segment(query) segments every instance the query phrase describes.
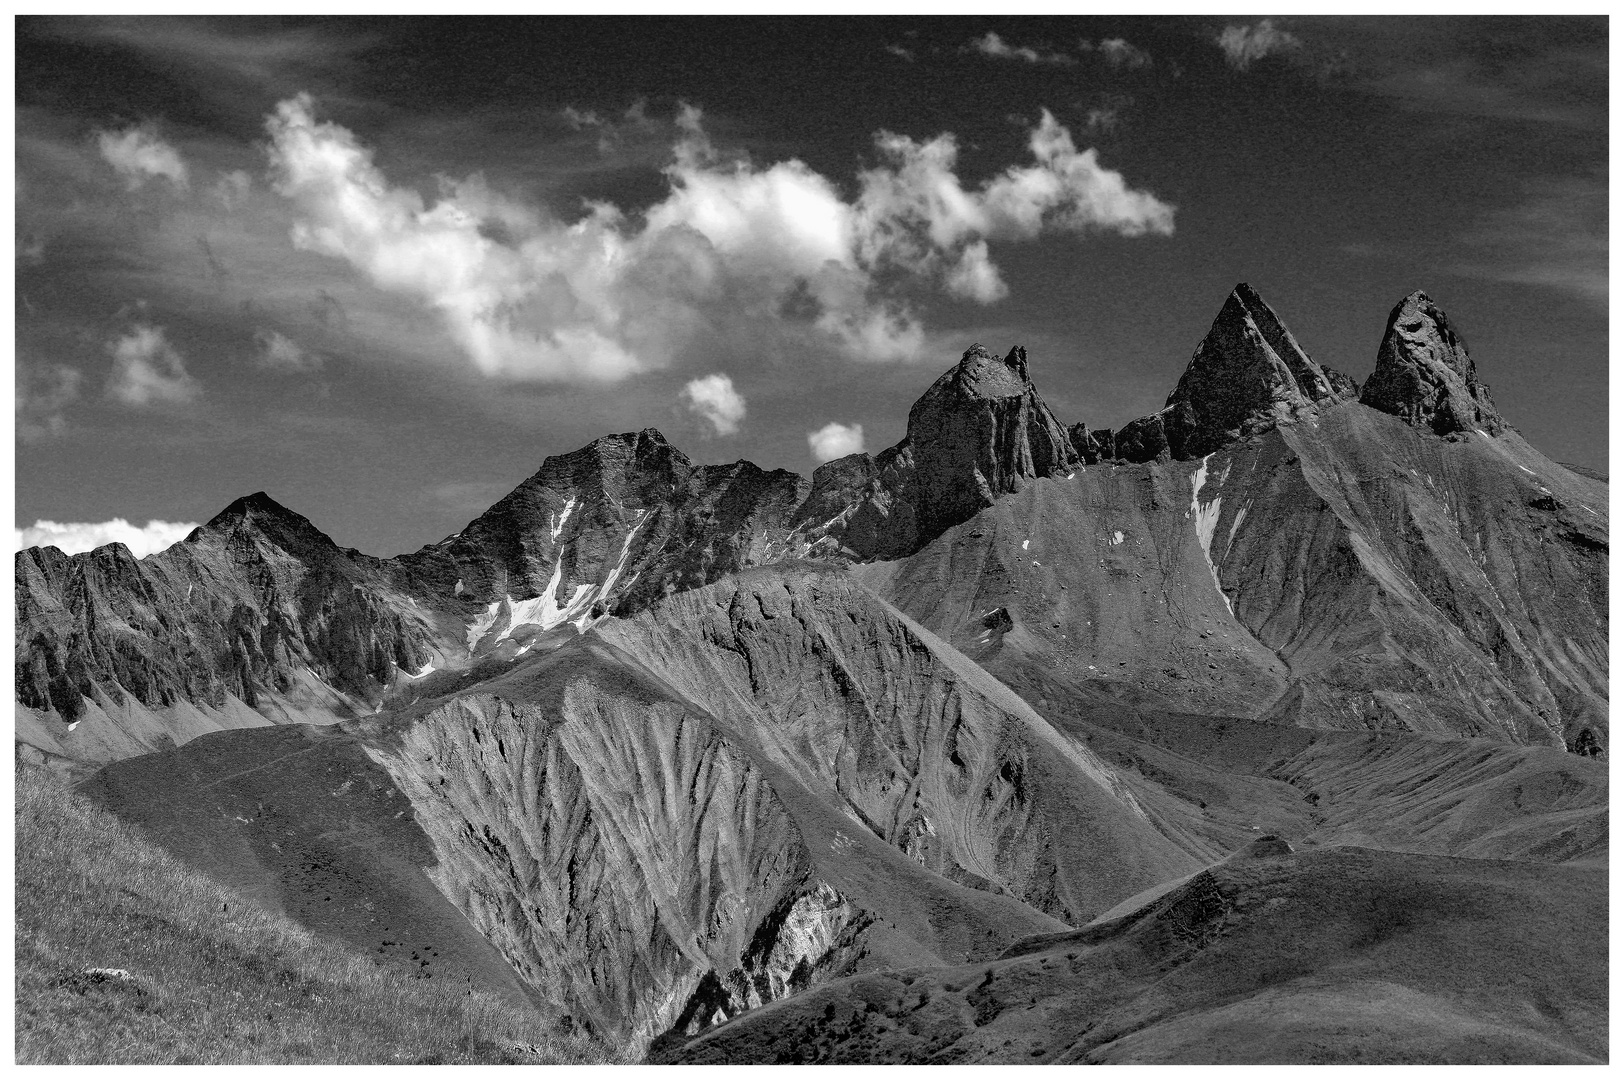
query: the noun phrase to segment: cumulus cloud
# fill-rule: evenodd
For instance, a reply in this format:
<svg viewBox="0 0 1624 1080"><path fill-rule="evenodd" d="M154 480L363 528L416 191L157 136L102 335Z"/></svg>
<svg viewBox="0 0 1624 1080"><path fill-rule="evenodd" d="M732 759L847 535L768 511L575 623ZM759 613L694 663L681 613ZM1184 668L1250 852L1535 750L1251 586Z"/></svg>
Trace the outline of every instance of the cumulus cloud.
<svg viewBox="0 0 1624 1080"><path fill-rule="evenodd" d="M997 268L990 260L986 241L977 241L964 248L958 263L947 276L946 285L951 295L984 303L991 303L1005 298L1009 291Z"/></svg>
<svg viewBox="0 0 1624 1080"><path fill-rule="evenodd" d="M348 261L380 289L414 297L436 312L468 361L488 376L549 381L609 381L672 363L712 326L755 320L779 333L802 333L854 360L907 360L920 354L926 335L903 290L918 283L989 303L1007 294L982 240L1029 240L1046 231L1110 230L1126 235L1171 232L1173 209L1099 164L1094 150L1077 151L1069 132L1045 111L1028 144L1035 163L1011 168L977 188L968 190L955 173L957 145L950 133L922 143L883 131L875 137L881 164L858 175L856 198L796 158L764 165L718 151L706 133L699 109L684 105L678 115L664 198L636 215L606 202L590 203L573 223L493 190L481 177L441 181L439 200L429 203L413 188L392 186L351 131L315 119L308 96L283 101L269 121L272 187L295 205L295 246Z"/></svg>
<svg viewBox="0 0 1624 1080"><path fill-rule="evenodd" d="M86 552L107 544L116 542L125 544L136 558L140 558L158 552L183 539L194 529L198 527L197 523L184 523L149 520L145 527L136 527L121 517L99 523L62 523L38 519L32 527L14 531L16 551L36 546L55 546L67 554Z"/></svg>
<svg viewBox="0 0 1624 1080"><path fill-rule="evenodd" d="M132 191L140 189L148 180L158 177L166 178L175 188L184 191L189 190L188 168L176 150L147 128L135 127L120 133L100 132L97 139L101 155L125 181L127 188Z"/></svg>
<svg viewBox="0 0 1624 1080"><path fill-rule="evenodd" d="M1270 19L1264 18L1256 26L1240 25L1228 25L1215 40L1230 65L1237 70L1244 71L1257 61L1272 54L1297 52L1303 45L1301 39L1289 32L1276 28Z"/></svg>
<svg viewBox="0 0 1624 1080"><path fill-rule="evenodd" d="M1122 38L1103 38L1097 44L1085 39L1078 44L1083 52L1096 54L1113 68L1136 70L1150 65L1152 61L1149 53L1132 45Z"/></svg>
<svg viewBox="0 0 1624 1080"><path fill-rule="evenodd" d="M689 381L684 388L683 395L690 410L711 423L717 434L725 436L735 434L746 413L746 400L735 389L729 376L720 372Z"/></svg>
<svg viewBox="0 0 1624 1080"><path fill-rule="evenodd" d="M822 428L808 434L808 443L814 458L821 463L864 451L863 429L860 424L845 425L837 422L831 422Z"/></svg>
<svg viewBox="0 0 1624 1080"><path fill-rule="evenodd" d="M885 47L885 51L906 61L911 63L916 61L916 56L915 52L903 46L896 44L889 44Z"/></svg>
<svg viewBox="0 0 1624 1080"><path fill-rule="evenodd" d="M261 368L288 373L312 372L321 369L321 356L306 350L284 335L274 330L260 328L255 331L256 362Z"/></svg>
<svg viewBox="0 0 1624 1080"><path fill-rule="evenodd" d="M965 190L954 172L958 145L950 134L922 143L883 131L875 141L890 165L864 174L864 192L858 205L874 255L925 270L944 252L951 252L962 269L966 246L985 239L1030 240L1047 231L1111 231L1126 236L1172 233L1174 208L1147 192L1130 189L1121 173L1101 167L1095 149L1077 150L1069 131L1045 109L1028 142L1036 164L1010 167L977 190ZM970 261L987 262L984 250Z"/></svg>
<svg viewBox="0 0 1624 1080"><path fill-rule="evenodd" d="M107 344L113 359L113 369L106 388L108 395L118 402L135 407L167 403L182 403L194 400L202 393L202 386L186 371L182 355L167 341L163 328L138 324L122 337Z"/></svg>
<svg viewBox="0 0 1624 1080"><path fill-rule="evenodd" d="M61 434L66 428L65 408L80 397L83 375L76 369L62 365L50 365L43 368L35 368L18 364L16 368L16 394L14 404L17 437L30 441Z"/></svg>
<svg viewBox="0 0 1624 1080"><path fill-rule="evenodd" d="M1003 40L997 33L990 31L970 42L967 49L991 58L1013 60L1034 64L1061 65L1071 65L1077 62L1075 58L1067 54L1054 51L1045 47L1013 46Z"/></svg>

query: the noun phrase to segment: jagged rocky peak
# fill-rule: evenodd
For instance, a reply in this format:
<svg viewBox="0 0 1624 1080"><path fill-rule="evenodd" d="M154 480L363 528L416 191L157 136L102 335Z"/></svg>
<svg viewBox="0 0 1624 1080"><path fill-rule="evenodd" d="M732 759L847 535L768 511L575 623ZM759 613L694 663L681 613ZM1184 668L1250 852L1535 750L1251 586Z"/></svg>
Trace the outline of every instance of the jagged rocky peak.
<svg viewBox="0 0 1624 1080"><path fill-rule="evenodd" d="M1082 459L1068 432L1040 398L1027 373L1026 351L1017 345L1002 358L975 343L955 367L941 376L910 410L907 430L916 472L919 540L924 542L990 505L998 494L1017 490L1024 479L1044 476L1077 465Z"/></svg>
<svg viewBox="0 0 1624 1080"><path fill-rule="evenodd" d="M1416 291L1405 297L1390 314L1373 372L1365 384L1358 400L1373 408L1398 416L1411 425L1443 436L1478 429L1495 435L1505 426L1490 397L1488 387L1479 381L1465 343L1450 324L1446 315L1424 292Z"/></svg>
<svg viewBox="0 0 1624 1080"><path fill-rule="evenodd" d="M1180 459L1200 456L1313 409L1317 404L1352 396L1353 382L1345 376L1324 369L1309 357L1276 314L1248 284L1241 283L1232 291L1160 414L1138 420L1118 434L1118 449L1133 455L1132 460L1150 460L1163 452Z"/></svg>
<svg viewBox="0 0 1624 1080"><path fill-rule="evenodd" d="M262 490L236 499L207 522L187 536L183 542L194 543L208 536L243 539L249 537L262 538L291 553L306 553L314 549L333 549L338 546L308 519L278 502Z"/></svg>

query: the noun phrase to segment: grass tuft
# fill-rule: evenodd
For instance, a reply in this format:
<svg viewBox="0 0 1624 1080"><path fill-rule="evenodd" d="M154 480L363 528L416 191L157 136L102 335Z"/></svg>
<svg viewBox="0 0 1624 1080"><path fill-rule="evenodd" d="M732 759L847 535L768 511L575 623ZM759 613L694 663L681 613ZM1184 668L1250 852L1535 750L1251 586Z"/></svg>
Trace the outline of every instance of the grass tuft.
<svg viewBox="0 0 1624 1080"><path fill-rule="evenodd" d="M21 1064L168 1064L333 1063L558 1064L614 1062L619 1055L586 1037L549 1031L537 1015L477 991L418 980L329 941L219 885L173 858L112 814L71 793L52 775L20 764L16 778L16 1061Z"/></svg>

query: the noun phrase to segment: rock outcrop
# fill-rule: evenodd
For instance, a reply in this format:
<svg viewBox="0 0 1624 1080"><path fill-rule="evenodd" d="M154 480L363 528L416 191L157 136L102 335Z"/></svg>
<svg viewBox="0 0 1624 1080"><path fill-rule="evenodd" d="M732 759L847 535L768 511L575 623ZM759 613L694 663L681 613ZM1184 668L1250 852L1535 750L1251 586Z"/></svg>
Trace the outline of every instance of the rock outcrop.
<svg viewBox="0 0 1624 1080"><path fill-rule="evenodd" d="M837 555L860 559L893 559L910 553L918 548L919 527L913 449L907 438L874 457L862 452L823 464L813 473L810 495L796 511L794 525L810 556Z"/></svg>
<svg viewBox="0 0 1624 1080"><path fill-rule="evenodd" d="M1478 381L1475 366L1468 353L1466 343L1452 327L1443 311L1423 292L1417 291L1404 298L1392 311L1377 355L1377 364L1358 398L1363 404L1399 417L1413 426L1445 436L1479 430L1492 435L1504 430L1504 422L1490 399L1488 387Z"/></svg>
<svg viewBox="0 0 1624 1080"><path fill-rule="evenodd" d="M918 540L927 541L992 504L996 496L1017 490L1023 481L1060 472L1082 461L1068 432L1039 397L1027 374L1026 351L1017 345L1002 359L976 344L966 352L956 367L940 377L909 411L908 441L914 455Z"/></svg>

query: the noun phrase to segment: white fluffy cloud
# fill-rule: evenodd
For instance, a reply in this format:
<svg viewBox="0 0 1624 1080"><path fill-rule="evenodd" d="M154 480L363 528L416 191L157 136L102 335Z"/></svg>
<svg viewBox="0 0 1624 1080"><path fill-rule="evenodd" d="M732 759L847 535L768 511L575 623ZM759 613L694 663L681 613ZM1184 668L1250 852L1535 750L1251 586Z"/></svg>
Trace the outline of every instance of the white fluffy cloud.
<svg viewBox="0 0 1624 1080"><path fill-rule="evenodd" d="M962 252L964 246L983 240L1031 240L1046 231L1111 231L1127 236L1172 233L1174 208L1149 193L1130 189L1121 173L1101 167L1095 149L1077 150L1069 132L1046 109L1028 141L1035 165L1010 167L975 191L966 191L955 174L957 143L950 134L922 143L883 131L875 140L891 165L864 174L864 193L859 202L867 241L875 247L875 254L923 269L944 252Z"/></svg>
<svg viewBox="0 0 1624 1080"><path fill-rule="evenodd" d="M197 523L178 523L150 520L145 527L136 527L121 517L99 523L61 523L39 519L31 528L14 530L16 550L37 546L55 546L68 554L84 552L114 542L124 543L137 559L158 552L181 540L197 527Z"/></svg>
<svg viewBox="0 0 1624 1080"><path fill-rule="evenodd" d="M946 286L951 295L984 303L991 303L1005 298L1009 291L997 268L990 260L986 241L977 241L965 247L957 264L947 275Z"/></svg>
<svg viewBox="0 0 1624 1080"><path fill-rule="evenodd" d="M814 458L821 463L864 451L863 429L860 424L845 425L837 422L831 422L822 428L808 434L808 443Z"/></svg>
<svg viewBox="0 0 1624 1080"><path fill-rule="evenodd" d="M136 407L165 403L182 403L197 399L203 388L186 370L182 356L167 342L163 328L138 324L123 336L107 344L113 358L113 369L107 384L107 394L118 402Z"/></svg>
<svg viewBox="0 0 1624 1080"><path fill-rule="evenodd" d="M882 131L875 139L883 163L859 175L857 197L848 199L834 182L794 158L762 166L717 152L704 130L699 109L682 106L663 199L636 216L608 203L590 203L584 216L571 223L492 190L481 177L441 182L440 198L430 205L412 188L392 186L351 131L316 120L308 96L283 101L268 122L273 188L295 204L295 245L350 262L378 288L415 297L437 313L469 362L487 375L548 381L610 381L675 362L709 326L746 320L809 336L853 360L910 360L922 351L925 333L899 287L922 284L986 303L1008 294L984 241L1026 241L1045 231L1109 230L1128 235L1171 232L1173 209L1099 164L1094 150L1077 151L1069 132L1045 111L1028 144L1036 163L1012 168L972 191L954 173L957 148L952 134L921 143ZM600 118L576 111L565 119L586 128Z"/></svg>
<svg viewBox="0 0 1624 1080"><path fill-rule="evenodd" d="M269 370L291 373L318 371L321 366L321 357L306 350L279 332L260 327L255 333L256 351L255 360L258 365Z"/></svg>
<svg viewBox="0 0 1624 1080"><path fill-rule="evenodd" d="M971 41L968 48L982 55L999 59L1015 60L1033 64L1070 65L1077 62L1073 56L1051 50L1046 47L1013 46L1003 40L997 33L990 31L981 37Z"/></svg>
<svg viewBox="0 0 1624 1080"><path fill-rule="evenodd" d="M1224 53L1229 64L1236 69L1244 71L1253 63L1271 54L1296 51L1302 47L1302 40L1287 31L1276 28L1270 19L1264 18L1256 26L1240 25L1227 25L1215 40Z"/></svg>
<svg viewBox="0 0 1624 1080"><path fill-rule="evenodd" d="M135 126L121 133L100 132L97 141L102 156L126 182L126 186L132 191L141 188L150 178L164 177L182 191L189 190L189 179L187 166L177 151L150 130Z"/></svg>
<svg viewBox="0 0 1624 1080"><path fill-rule="evenodd" d="M746 400L735 389L729 376L720 372L688 382L682 393L690 409L711 423L718 435L734 435L746 413Z"/></svg>

